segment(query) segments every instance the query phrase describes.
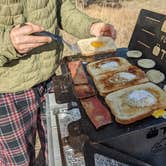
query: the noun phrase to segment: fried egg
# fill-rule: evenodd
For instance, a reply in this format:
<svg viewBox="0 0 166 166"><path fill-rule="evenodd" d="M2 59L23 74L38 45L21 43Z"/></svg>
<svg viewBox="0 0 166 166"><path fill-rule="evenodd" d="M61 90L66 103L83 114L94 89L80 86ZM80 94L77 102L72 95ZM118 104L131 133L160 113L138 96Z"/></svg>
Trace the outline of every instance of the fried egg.
<svg viewBox="0 0 166 166"><path fill-rule="evenodd" d="M100 68L105 69L111 69L119 67L119 64L117 62L113 61L111 62L107 62L100 65Z"/></svg>
<svg viewBox="0 0 166 166"><path fill-rule="evenodd" d="M100 41L93 41L90 43L92 47L93 46L95 48L100 48L104 46L106 44L104 42Z"/></svg>
<svg viewBox="0 0 166 166"><path fill-rule="evenodd" d="M153 94L146 90L134 90L130 93L129 93L126 99L127 100L127 104L134 107L142 107L151 106L157 102L157 100L155 96Z"/></svg>
<svg viewBox="0 0 166 166"><path fill-rule="evenodd" d="M109 82L112 83L124 83L134 80L136 77L137 76L133 74L128 72L121 72L117 73L112 77L109 79Z"/></svg>
<svg viewBox="0 0 166 166"><path fill-rule="evenodd" d="M162 109L158 109L160 110L157 110L152 113L152 116L156 117L154 118L159 118L165 116L166 116L166 111Z"/></svg>
<svg viewBox="0 0 166 166"><path fill-rule="evenodd" d="M82 40L77 41L77 44L79 48L82 55L85 56L91 56L99 54L107 53L111 53L116 51L116 49L117 49L114 41L111 37L105 36L97 36L99 37L95 37L84 39L80 39Z"/></svg>

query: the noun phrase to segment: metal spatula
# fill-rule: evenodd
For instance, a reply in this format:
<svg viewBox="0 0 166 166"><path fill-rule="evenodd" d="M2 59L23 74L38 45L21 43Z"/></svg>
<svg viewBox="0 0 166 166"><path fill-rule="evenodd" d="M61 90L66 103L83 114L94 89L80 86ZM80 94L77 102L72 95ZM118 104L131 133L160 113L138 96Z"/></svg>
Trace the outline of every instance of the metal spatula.
<svg viewBox="0 0 166 166"><path fill-rule="evenodd" d="M57 42L59 42L63 43L75 54L80 54L80 50L77 44L70 44L61 37L62 36L56 35L47 31L41 31L43 32L38 32L32 33L32 35L39 36L49 36L50 37ZM26 23L22 23L21 25L20 23L20 27L26 26L27 24Z"/></svg>
<svg viewBox="0 0 166 166"><path fill-rule="evenodd" d="M39 36L49 36L50 37L57 42L61 42L65 44L74 54L79 54L80 53L80 49L79 49L77 44L70 44L61 37L62 36L56 35L47 31L43 31L41 32L37 32L32 34L32 35Z"/></svg>

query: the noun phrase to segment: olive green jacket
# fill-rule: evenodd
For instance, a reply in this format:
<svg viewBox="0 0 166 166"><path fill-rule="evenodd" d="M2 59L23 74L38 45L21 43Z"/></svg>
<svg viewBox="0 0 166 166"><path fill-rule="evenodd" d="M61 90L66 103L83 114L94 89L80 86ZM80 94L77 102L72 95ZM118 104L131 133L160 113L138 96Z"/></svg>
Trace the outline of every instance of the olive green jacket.
<svg viewBox="0 0 166 166"><path fill-rule="evenodd" d="M50 76L54 74L59 54L58 43L54 42L38 48L34 50L27 56L23 57L17 53L12 44L9 35L10 31L13 26L21 23L30 22L43 26L46 30L59 35L59 27L70 33L80 38L85 38L90 36L89 32L91 24L99 20L91 18L77 10L69 0L0 0L0 93L12 92L16 92L24 90L27 90L37 84L47 80Z"/></svg>

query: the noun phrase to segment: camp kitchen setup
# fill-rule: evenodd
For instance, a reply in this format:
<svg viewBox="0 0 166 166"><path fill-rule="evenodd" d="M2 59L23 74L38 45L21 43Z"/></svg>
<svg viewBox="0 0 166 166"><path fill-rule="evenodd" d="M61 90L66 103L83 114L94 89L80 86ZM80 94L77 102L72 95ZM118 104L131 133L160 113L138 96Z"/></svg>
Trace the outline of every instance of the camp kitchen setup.
<svg viewBox="0 0 166 166"><path fill-rule="evenodd" d="M105 37L83 39L77 43L82 54L64 57L61 63L61 74L55 77L55 93L51 93L47 95L47 119L49 151L49 166L144 166L166 166L166 78L166 15L165 15L142 9L140 13L128 47L129 48L116 48L113 41Z"/></svg>

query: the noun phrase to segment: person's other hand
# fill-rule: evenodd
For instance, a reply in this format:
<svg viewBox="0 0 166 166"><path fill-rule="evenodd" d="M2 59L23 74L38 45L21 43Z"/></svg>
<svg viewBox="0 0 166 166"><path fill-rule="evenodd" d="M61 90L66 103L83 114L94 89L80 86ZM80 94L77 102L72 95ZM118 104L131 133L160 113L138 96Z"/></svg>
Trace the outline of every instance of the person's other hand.
<svg viewBox="0 0 166 166"><path fill-rule="evenodd" d="M99 36L107 36L112 37L115 41L116 37L116 31L113 25L109 24L101 23L96 23L92 24L92 25L90 29L90 34L96 36L96 37Z"/></svg>
<svg viewBox="0 0 166 166"><path fill-rule="evenodd" d="M41 36L36 36L30 35L35 32L40 32L44 30L44 28L38 25L37 25L30 23L26 23L25 25L21 27L20 25L15 26L11 31L10 34L11 41L14 47L18 53L22 54L26 54L30 51L35 48L43 45L52 41L53 40L49 37Z"/></svg>

